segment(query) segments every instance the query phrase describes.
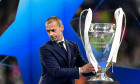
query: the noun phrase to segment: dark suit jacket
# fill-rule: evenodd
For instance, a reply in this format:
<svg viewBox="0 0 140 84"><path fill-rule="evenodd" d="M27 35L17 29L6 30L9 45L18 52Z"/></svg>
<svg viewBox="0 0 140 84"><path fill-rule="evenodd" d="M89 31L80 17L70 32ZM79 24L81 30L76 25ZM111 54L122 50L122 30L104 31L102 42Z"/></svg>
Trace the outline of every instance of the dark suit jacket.
<svg viewBox="0 0 140 84"><path fill-rule="evenodd" d="M42 75L40 80L40 84L73 84L75 83L74 79L78 79L79 77L79 67L81 67L86 64L86 61L83 59L78 47L76 43L66 40L65 40L67 51L67 55L62 51L60 47L56 42L50 41L49 41L42 46L40 48L39 52L41 61L42 69L43 70Z"/></svg>

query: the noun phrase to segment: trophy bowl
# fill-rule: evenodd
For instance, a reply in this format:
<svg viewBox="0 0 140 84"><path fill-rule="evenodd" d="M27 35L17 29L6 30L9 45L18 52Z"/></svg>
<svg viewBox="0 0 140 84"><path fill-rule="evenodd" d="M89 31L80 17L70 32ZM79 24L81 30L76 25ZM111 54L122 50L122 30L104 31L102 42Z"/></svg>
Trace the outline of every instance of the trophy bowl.
<svg viewBox="0 0 140 84"><path fill-rule="evenodd" d="M110 78L105 74L108 68L106 67L109 67L105 65L107 65L107 62L111 48L113 37L114 39L115 27L116 29L115 24L109 23L91 23L91 25L88 32L89 40L89 44L91 45L92 51L94 54L94 56L96 60L97 61L99 66L101 66L101 70L98 74L97 72L96 75L88 79L88 81L114 81L112 80L114 79Z"/></svg>

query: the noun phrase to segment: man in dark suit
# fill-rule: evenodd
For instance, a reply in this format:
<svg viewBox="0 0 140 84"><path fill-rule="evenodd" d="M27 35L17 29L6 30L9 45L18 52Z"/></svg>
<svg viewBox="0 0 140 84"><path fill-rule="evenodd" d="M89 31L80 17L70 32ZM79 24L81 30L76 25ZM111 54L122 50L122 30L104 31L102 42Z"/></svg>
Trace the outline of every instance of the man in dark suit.
<svg viewBox="0 0 140 84"><path fill-rule="evenodd" d="M65 39L64 40L63 33L64 27L61 21L58 17L54 16L52 17L50 17L46 22L45 26L48 34L51 40L46 43L40 47L40 50L39 50L41 62L43 72L40 80L40 84L73 84L75 83L74 79L78 79L81 74L86 73L95 72L95 70L91 63L86 63L86 62L82 57L81 53L80 52L77 44L73 42L69 41ZM99 71L102 69L100 68L102 67L98 66Z"/></svg>

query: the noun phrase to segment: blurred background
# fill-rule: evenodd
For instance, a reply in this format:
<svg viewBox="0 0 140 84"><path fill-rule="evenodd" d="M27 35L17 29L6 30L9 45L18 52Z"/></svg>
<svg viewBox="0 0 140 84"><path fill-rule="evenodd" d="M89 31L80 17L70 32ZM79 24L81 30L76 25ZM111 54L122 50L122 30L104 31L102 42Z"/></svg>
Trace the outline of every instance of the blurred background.
<svg viewBox="0 0 140 84"><path fill-rule="evenodd" d="M0 36L4 33L7 28L12 24L15 19L16 15L19 2L19 0L0 0Z"/></svg>
<svg viewBox="0 0 140 84"><path fill-rule="evenodd" d="M0 84L23 84L23 83L20 71L18 64L17 59L16 57L4 55L0 55ZM0 36L4 33L9 26L14 22L16 15L19 2L19 0L0 0Z"/></svg>
<svg viewBox="0 0 140 84"><path fill-rule="evenodd" d="M23 84L22 77L21 78L20 68L19 70L17 59L15 57L9 56L0 55L0 84Z"/></svg>
<svg viewBox="0 0 140 84"><path fill-rule="evenodd" d="M48 17L53 16L59 16L62 20L64 24L65 28L66 26L68 28L64 30L64 36L69 40L75 41L77 42L84 57L86 59L85 53L80 40L75 35L79 36L79 19L81 11L85 9L91 8L93 12L93 18L94 22L116 23L115 22L114 16L114 12L118 7L122 7L126 15L127 22L126 23L126 29L123 40L118 53L117 63L115 64L114 71L114 75L111 71L112 68L109 69L108 75L119 81L119 82L123 80L122 84L136 84L140 83L138 75L136 80L131 78L139 73L140 64L139 59L140 61L140 20L139 22L140 14L140 0L87 0L73 1L57 0L59 1L52 0L52 2L49 0L29 0L31 1L25 0L0 0L0 39L1 37L0 44L0 84L24 84L38 84L39 79L42 71L41 68L39 56L38 51L39 47L45 42L49 40L49 38L44 36L48 34L46 34L44 24ZM76 80L76 84L87 84L87 78L81 76L80 79ZM17 32L21 33L15 36L16 32L16 31L13 29L18 28ZM17 44L24 46L19 53L19 49L20 51L20 46L17 46ZM127 76L132 70L132 72L137 71L134 73L136 74L132 73L127 77L123 77L123 76ZM129 80L129 77L133 80L129 83L124 81ZM57 6L60 11L57 11L55 6L54 8L53 5ZM12 41L15 40L15 41L19 38L21 38L21 40L16 42ZM69 16L69 14L73 13L74 11L74 15ZM21 52L25 53L21 56L20 54ZM122 77L118 76L118 74L122 74ZM6 47L10 45L6 45L9 44L13 44L9 47ZM72 3L73 5L73 10L71 7L70 9ZM17 50L12 48L16 46ZM23 51L25 50L29 51L26 53ZM73 39L70 35L74 35ZM17 53L19 54L11 54L11 52L13 53ZM83 16L87 15L86 14L85 12ZM73 34L69 35L69 33L70 32ZM16 21L15 24L13 24L15 20ZM6 40L10 38L10 41ZM27 27L28 31L25 30ZM75 33L71 32L74 30ZM14 30L13 34L11 32ZM27 44L22 44L22 42ZM23 17L23 16L27 16L28 17ZM25 38L22 36L26 36ZM3 54L3 52L5 53L7 54ZM137 81L135 82L131 82L133 81ZM61 8L58 7L59 5ZM10 53L7 52L11 51ZM70 22L67 21L70 20ZM18 11L18 16L17 14ZM9 32L8 30L9 27ZM38 45L36 46L33 45ZM125 74L122 73L127 73ZM125 79L122 78L127 78Z"/></svg>

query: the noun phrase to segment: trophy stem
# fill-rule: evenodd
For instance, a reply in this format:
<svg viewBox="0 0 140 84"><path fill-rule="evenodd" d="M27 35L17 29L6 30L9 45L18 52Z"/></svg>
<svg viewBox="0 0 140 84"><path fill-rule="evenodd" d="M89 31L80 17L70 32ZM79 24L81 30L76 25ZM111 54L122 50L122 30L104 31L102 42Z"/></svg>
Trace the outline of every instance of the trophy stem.
<svg viewBox="0 0 140 84"><path fill-rule="evenodd" d="M101 72L102 73L97 73L96 75L89 78L88 81L89 82L96 81L100 81L103 82L101 81L109 82L113 82L114 80L113 79L108 77L105 73Z"/></svg>

